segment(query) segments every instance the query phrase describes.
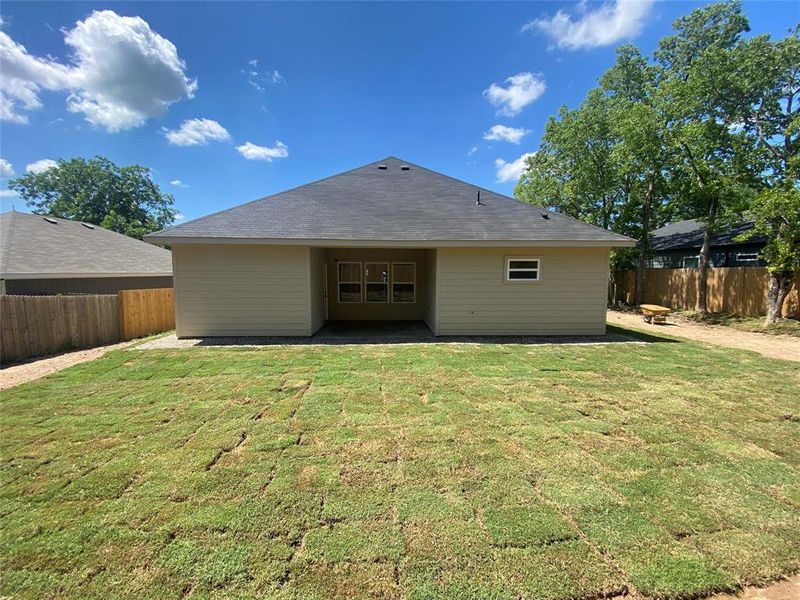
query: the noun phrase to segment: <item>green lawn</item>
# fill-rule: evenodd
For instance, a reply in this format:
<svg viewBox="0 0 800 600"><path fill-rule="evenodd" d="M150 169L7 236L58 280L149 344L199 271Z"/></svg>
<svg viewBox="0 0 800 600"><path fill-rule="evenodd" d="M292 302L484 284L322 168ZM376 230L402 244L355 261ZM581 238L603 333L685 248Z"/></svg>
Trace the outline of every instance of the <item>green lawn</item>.
<svg viewBox="0 0 800 600"><path fill-rule="evenodd" d="M16 598L76 597L475 598L594 599L627 591L655 597L688 598L770 580L800 570L800 377L798 364L767 359L755 354L672 340L642 345L565 346L475 345L276 347L257 349L201 348L183 350L121 351L2 393L2 495L0 527L0 595Z"/></svg>

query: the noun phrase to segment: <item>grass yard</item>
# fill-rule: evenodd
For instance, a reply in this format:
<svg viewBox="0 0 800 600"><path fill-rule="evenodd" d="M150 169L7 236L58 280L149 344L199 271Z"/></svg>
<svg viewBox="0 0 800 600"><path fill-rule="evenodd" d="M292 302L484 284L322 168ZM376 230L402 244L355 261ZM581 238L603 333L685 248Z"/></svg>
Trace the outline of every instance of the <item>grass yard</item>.
<svg viewBox="0 0 800 600"><path fill-rule="evenodd" d="M800 570L800 375L798 364L765 359L755 354L671 340L643 345L566 346L476 345L276 347L256 349L205 348L118 352L2 393L2 497L0 527L0 595L16 598L76 597L487 598L592 599L628 592L654 597L689 598L768 581Z"/></svg>

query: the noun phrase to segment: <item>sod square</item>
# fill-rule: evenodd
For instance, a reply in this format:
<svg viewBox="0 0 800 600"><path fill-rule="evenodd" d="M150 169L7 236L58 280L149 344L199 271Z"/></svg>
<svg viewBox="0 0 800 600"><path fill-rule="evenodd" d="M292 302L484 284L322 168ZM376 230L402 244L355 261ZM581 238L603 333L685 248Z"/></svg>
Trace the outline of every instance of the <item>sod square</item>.
<svg viewBox="0 0 800 600"><path fill-rule="evenodd" d="M18 598L66 597L329 598L598 598L634 589L643 596L680 600L780 578L800 570L800 441L796 423L782 418L794 410L800 374L794 364L683 342L652 341L645 344L572 345L478 344L283 346L111 352L99 359L3 392L0 476L0 595Z"/></svg>

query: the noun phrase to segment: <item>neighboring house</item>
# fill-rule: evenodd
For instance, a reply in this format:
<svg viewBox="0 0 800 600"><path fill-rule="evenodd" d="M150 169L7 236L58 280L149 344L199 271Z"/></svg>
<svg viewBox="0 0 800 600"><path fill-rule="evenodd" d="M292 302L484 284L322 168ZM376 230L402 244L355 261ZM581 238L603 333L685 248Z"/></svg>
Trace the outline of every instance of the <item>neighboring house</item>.
<svg viewBox="0 0 800 600"><path fill-rule="evenodd" d="M370 320L421 320L437 335L482 334L604 334L609 250L613 247L635 245L632 240L392 157L146 236L145 241L172 245L174 266L178 337L241 335L311 335L327 321Z"/></svg>
<svg viewBox="0 0 800 600"><path fill-rule="evenodd" d="M0 274L2 293L12 295L41 295L87 293L115 293L122 289L131 289L172 287L171 252L95 225L59 218L12 211L0 214Z"/></svg>
<svg viewBox="0 0 800 600"><path fill-rule="evenodd" d="M699 256L704 234L704 225L696 220L685 220L667 225L653 232L652 248L653 254L649 264L650 268L697 268L699 264ZM765 242L764 238L756 236L745 241L736 241L737 237L753 228L753 222L736 225L712 236L711 266L718 267L765 266L766 264L760 256L760 252Z"/></svg>

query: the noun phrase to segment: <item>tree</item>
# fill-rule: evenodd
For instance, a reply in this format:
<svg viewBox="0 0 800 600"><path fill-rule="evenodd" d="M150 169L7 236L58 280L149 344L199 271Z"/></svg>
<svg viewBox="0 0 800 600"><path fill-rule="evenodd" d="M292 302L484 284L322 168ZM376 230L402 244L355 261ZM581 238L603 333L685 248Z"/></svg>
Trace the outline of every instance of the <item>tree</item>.
<svg viewBox="0 0 800 600"><path fill-rule="evenodd" d="M664 71L658 89L668 110L668 140L679 154L680 160L675 177L683 182L682 209L685 216L697 218L704 223L704 236L699 263L698 308L703 316L709 315L707 297L712 237L718 227L737 218L743 211L749 195L743 182L754 179L754 161L750 161L753 147L751 138L737 128L737 112L728 100L730 92L725 74L733 67L735 50L741 42L742 33L749 31L749 26L739 1L708 5L676 20L673 26L677 34L661 39L655 57Z"/></svg>
<svg viewBox="0 0 800 600"><path fill-rule="evenodd" d="M626 180L627 200L619 217L623 229L639 241L636 273L635 300L637 304L643 303L645 267L651 252L651 232L664 223L670 209L666 201L670 191L669 169L675 155L665 141L667 118L657 93L658 69L649 65L636 47L629 45L618 48L616 64L601 77L601 89L610 99L611 107L609 121L616 142L612 151L615 161Z"/></svg>
<svg viewBox="0 0 800 600"><path fill-rule="evenodd" d="M148 168L137 165L120 167L109 160L99 156L87 161L82 158L59 160L56 166L39 173L27 173L9 182L9 188L15 190L35 214L44 214L96 224L140 240L147 233L161 229L173 223L175 219L174 200L171 194L161 192L157 184L152 181Z"/></svg>
<svg viewBox="0 0 800 600"><path fill-rule="evenodd" d="M759 191L749 211L755 222L755 226L750 235L760 234L768 239L763 252L769 274L767 324L771 323L781 317L782 305L792 286L794 273L800 266L800 121L800 25L787 38L775 42L765 35L748 40L737 49L733 69L727 73L727 87L733 91L729 98L730 111L737 114L741 128L754 142L761 168L757 185Z"/></svg>

